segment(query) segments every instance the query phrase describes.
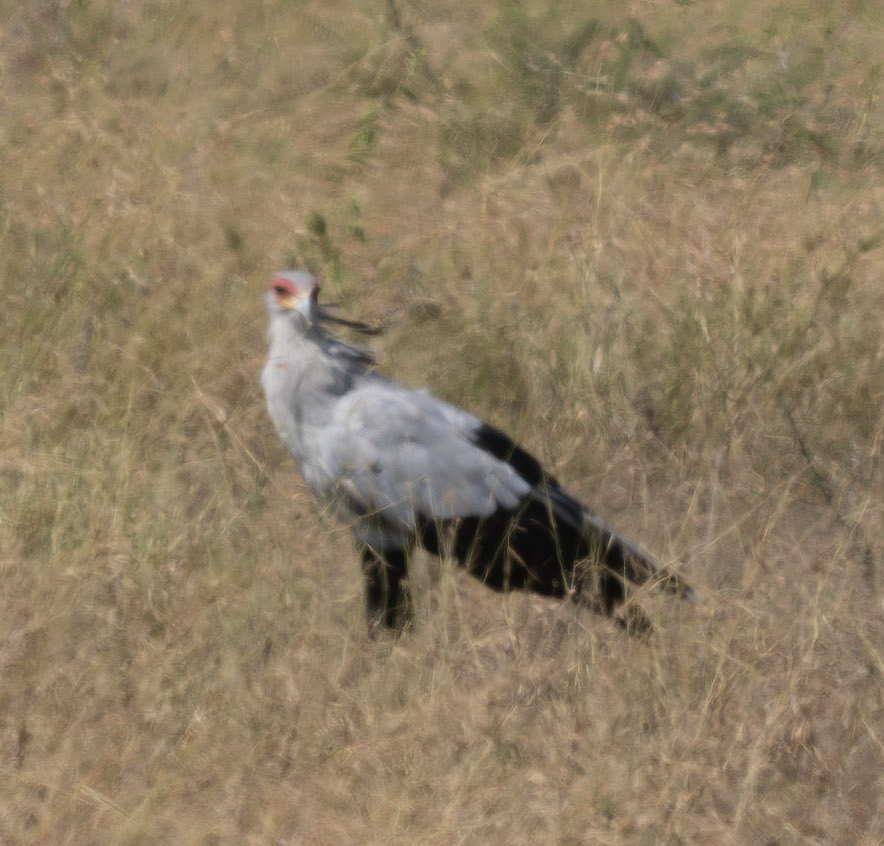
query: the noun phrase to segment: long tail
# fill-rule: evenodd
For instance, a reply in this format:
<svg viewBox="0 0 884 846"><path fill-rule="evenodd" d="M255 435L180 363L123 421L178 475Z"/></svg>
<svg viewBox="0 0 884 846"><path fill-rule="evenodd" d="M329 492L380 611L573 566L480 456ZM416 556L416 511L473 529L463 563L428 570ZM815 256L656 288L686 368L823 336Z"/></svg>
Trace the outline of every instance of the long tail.
<svg viewBox="0 0 884 846"><path fill-rule="evenodd" d="M581 548L581 557L575 565L574 580L574 599L578 602L608 615L626 599L626 582L642 585L651 581L667 592L675 594L686 600L695 600L695 592L679 575L660 565L652 557L624 538L589 512L583 512L584 542Z"/></svg>

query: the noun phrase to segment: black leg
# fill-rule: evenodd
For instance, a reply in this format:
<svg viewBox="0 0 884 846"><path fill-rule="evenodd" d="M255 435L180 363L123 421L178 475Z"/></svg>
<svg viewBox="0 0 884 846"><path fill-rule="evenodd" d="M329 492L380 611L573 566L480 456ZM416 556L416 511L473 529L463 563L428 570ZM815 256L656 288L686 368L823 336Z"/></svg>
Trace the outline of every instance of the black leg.
<svg viewBox="0 0 884 846"><path fill-rule="evenodd" d="M407 573L407 553L400 549L380 553L368 546L363 546L360 550L360 557L365 583L366 608L371 626L382 625L388 628L400 630L406 626L411 616L411 610L407 587L404 581Z"/></svg>

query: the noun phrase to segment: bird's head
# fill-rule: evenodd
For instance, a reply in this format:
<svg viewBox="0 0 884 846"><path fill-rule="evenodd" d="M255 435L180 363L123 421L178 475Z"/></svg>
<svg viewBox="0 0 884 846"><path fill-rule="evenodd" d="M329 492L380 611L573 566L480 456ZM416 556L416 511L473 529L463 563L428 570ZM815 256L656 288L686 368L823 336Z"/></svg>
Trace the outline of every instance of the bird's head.
<svg viewBox="0 0 884 846"><path fill-rule="evenodd" d="M377 334L380 330L360 322L346 320L333 314L328 307L317 302L320 288L316 279L310 272L302 270L280 271L271 279L267 299L268 308L272 316L277 315L297 315L304 332L312 325L322 322L342 325L365 334Z"/></svg>
<svg viewBox="0 0 884 846"><path fill-rule="evenodd" d="M316 321L317 301L319 287L316 278L307 271L296 270L277 273L271 280L267 297L268 308L271 314L287 315L298 314L306 326Z"/></svg>

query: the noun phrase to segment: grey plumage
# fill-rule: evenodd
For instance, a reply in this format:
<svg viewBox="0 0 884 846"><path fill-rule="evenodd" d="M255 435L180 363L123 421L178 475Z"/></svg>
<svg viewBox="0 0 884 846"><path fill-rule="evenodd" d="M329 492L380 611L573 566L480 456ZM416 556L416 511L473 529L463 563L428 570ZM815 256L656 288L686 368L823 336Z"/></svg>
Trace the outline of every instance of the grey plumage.
<svg viewBox="0 0 884 846"><path fill-rule="evenodd" d="M366 604L371 621L398 628L408 619L407 567L412 550L419 545L436 554L448 548L468 570L494 589L528 589L545 595L568 596L597 611L610 614L625 600L624 580L640 583L655 578L666 588L689 598L693 593L675 574L661 571L650 557L617 535L566 492L538 462L499 431L470 414L421 391L406 390L372 371L373 355L330 334L321 324L334 321L368 334L370 327L337 318L318 302L317 281L307 271L287 271L273 278L266 298L270 317L268 359L261 378L270 415L312 495L351 526L366 580Z"/></svg>

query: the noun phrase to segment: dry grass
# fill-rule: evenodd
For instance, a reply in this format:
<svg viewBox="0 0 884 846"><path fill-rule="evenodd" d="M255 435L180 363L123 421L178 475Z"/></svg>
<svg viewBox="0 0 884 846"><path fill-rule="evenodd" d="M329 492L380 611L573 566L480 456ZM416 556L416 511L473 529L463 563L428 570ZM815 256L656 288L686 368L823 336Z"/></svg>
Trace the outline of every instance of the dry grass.
<svg viewBox="0 0 884 846"><path fill-rule="evenodd" d="M0 843L83 844L879 844L884 842L884 665L882 504L884 125L880 95L884 18L876 2L661 2L566 4L347 2L178 4L42 0L0 10L0 277L3 287L0 423ZM512 432L607 518L683 569L705 598L692 608L647 596L656 635L636 644L597 617L526 596L496 596L448 569L419 568L420 628L402 639L366 639L358 574L346 532L318 515L270 428L257 382L264 346L263 283L270 271L296 262L312 267L351 314L388 325L381 349L385 372L472 408Z"/></svg>

